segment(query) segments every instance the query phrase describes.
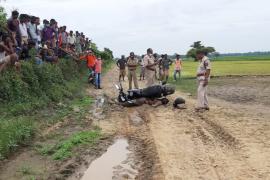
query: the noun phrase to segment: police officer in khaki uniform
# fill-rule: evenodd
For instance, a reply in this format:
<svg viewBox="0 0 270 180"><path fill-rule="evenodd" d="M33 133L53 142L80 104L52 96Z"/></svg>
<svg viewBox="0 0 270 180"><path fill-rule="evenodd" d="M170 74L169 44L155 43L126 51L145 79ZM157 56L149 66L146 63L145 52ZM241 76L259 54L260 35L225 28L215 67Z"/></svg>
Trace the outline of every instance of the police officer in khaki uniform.
<svg viewBox="0 0 270 180"><path fill-rule="evenodd" d="M209 110L209 107L207 93L207 89L208 83L210 79L211 65L211 63L205 52L201 50L197 51L197 58L199 61L199 65L197 71L198 88L197 95L197 105L196 109L197 111L204 110Z"/></svg>
<svg viewBox="0 0 270 180"><path fill-rule="evenodd" d="M129 88L130 89L132 89L132 80L134 83L134 85L136 89L140 88L138 87L138 83L136 74L136 70L138 65L138 60L139 59L135 58L135 55L133 51L132 53L131 51L130 56L127 61L128 71Z"/></svg>
<svg viewBox="0 0 270 180"><path fill-rule="evenodd" d="M157 62L155 62L155 59L153 55L153 51L150 47L148 50L147 48L147 53L144 58L144 63L146 70L145 68L146 82L146 87L147 87L151 86L155 84L155 76L156 66Z"/></svg>

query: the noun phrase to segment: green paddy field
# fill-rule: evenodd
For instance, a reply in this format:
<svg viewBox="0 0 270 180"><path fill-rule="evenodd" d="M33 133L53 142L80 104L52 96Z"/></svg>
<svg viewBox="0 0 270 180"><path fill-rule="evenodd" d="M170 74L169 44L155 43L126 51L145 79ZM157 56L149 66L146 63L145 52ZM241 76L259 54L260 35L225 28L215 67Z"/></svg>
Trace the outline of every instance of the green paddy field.
<svg viewBox="0 0 270 180"><path fill-rule="evenodd" d="M239 56L235 57L223 57L215 58L211 60L212 64L212 69L211 76L217 77L230 76L263 76L270 75L270 56ZM183 64L182 77L180 81L174 82L172 76L174 68L175 67L171 67L171 75L170 82L176 85L178 89L180 89L186 92L189 92L193 94L196 92L196 82L195 78L198 62L194 62L194 60L190 59L184 59ZM220 79L216 78L213 78L210 83L215 84Z"/></svg>

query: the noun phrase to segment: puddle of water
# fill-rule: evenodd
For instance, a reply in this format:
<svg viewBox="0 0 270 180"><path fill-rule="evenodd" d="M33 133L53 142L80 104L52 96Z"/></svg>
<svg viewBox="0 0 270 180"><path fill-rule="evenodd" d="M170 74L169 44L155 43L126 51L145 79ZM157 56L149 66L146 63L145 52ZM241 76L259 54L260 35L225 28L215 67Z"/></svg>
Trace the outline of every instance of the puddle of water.
<svg viewBox="0 0 270 180"><path fill-rule="evenodd" d="M92 162L90 166L85 172L81 180L109 180L113 179L117 176L121 175L121 173L116 174L117 168L120 172L120 170L126 174L130 174L129 173L125 173L125 170L129 172L137 172L131 168L129 164L124 161L128 161L128 154L131 152L127 149L129 145L127 140L125 139L118 139L113 145L109 147L106 153L104 154L99 158Z"/></svg>

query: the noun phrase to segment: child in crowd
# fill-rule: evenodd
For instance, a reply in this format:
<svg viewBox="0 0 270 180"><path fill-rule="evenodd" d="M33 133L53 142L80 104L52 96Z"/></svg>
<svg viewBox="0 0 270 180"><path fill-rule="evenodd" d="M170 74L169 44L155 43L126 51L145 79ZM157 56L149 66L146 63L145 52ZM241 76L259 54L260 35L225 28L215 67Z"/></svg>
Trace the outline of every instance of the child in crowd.
<svg viewBox="0 0 270 180"><path fill-rule="evenodd" d="M102 89L100 85L101 83L101 77L102 63L101 57L98 57L95 63L95 69L96 83L96 89Z"/></svg>

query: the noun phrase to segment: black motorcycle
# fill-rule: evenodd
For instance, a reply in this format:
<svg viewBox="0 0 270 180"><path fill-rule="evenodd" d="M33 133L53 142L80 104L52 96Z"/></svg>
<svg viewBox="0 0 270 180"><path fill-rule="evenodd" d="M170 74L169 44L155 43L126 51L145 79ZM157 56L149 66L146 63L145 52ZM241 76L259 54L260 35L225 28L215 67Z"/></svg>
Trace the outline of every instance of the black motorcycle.
<svg viewBox="0 0 270 180"><path fill-rule="evenodd" d="M133 106L137 105L137 101L135 100L138 100L142 98L151 99L151 100L158 99L166 98L166 96L173 94L174 94L175 90L175 88L171 86L166 84L162 85L154 85L146 88L140 89L136 89L128 90L127 93L125 93L121 84L121 82L119 85L115 85L118 90L119 90L118 101L118 102L123 104L126 106Z"/></svg>

